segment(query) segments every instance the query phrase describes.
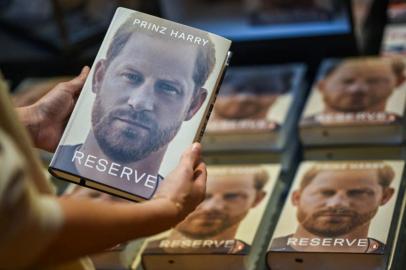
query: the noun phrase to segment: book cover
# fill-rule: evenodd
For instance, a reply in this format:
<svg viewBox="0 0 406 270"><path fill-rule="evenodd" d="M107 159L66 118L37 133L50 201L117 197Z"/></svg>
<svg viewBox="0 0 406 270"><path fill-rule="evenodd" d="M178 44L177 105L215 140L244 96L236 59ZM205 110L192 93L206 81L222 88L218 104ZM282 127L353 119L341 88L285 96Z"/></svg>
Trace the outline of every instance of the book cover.
<svg viewBox="0 0 406 270"><path fill-rule="evenodd" d="M233 67L228 70L221 87L203 139L204 149L210 151L218 150L255 149L274 148L283 148L283 143L279 137L285 138L288 131L297 115L294 111L302 100L304 75L306 68L301 64L286 64L284 65Z"/></svg>
<svg viewBox="0 0 406 270"><path fill-rule="evenodd" d="M270 165L255 165L243 165L209 166L206 197L202 204L183 221L171 230L148 240L146 247L142 254L144 270L155 269L224 269L225 265L231 269L241 269L254 263L255 257L263 243L264 235L267 231L265 227L270 223L272 211L268 208L271 196L279 178L280 166L276 164Z"/></svg>
<svg viewBox="0 0 406 270"><path fill-rule="evenodd" d="M381 54L385 56L391 56L402 55L402 56L406 55L406 26L403 24L397 25L399 24L390 24L385 27L381 45Z"/></svg>
<svg viewBox="0 0 406 270"><path fill-rule="evenodd" d="M406 88L404 70L405 66L403 59L380 57L357 57L359 58L329 59L322 63L318 77L312 89L300 122L300 135L304 144L334 144L357 143L363 144L368 143L399 143L403 141L403 134L404 114L406 98Z"/></svg>
<svg viewBox="0 0 406 270"><path fill-rule="evenodd" d="M304 149L303 154L303 160L346 160L350 157L353 159L372 160L376 160L378 156L380 160L381 159L406 159L406 146L402 145L358 145L360 146L352 145L340 145L336 146L327 146L309 147Z"/></svg>
<svg viewBox="0 0 406 270"><path fill-rule="evenodd" d="M389 2L388 0L387 15L387 22L390 24L402 24L406 23L406 4L405 2L401 0L402 1L394 0L396 1L391 0Z"/></svg>
<svg viewBox="0 0 406 270"><path fill-rule="evenodd" d="M228 52L231 42L221 37L196 29L125 8L118 8L99 51L50 166L50 170L55 176L129 199L140 201L151 198L162 178L175 167L182 153L192 142L200 139L228 59Z"/></svg>
<svg viewBox="0 0 406 270"><path fill-rule="evenodd" d="M402 215L403 193L404 186L403 181L404 161L398 160L368 161L352 160L331 162L313 161L303 162L299 168L285 203L270 243L267 257L268 265L271 269L291 269L300 265L303 269L344 269L384 269L385 255L391 253L394 236L398 222ZM316 267L310 259L316 256L318 257Z"/></svg>

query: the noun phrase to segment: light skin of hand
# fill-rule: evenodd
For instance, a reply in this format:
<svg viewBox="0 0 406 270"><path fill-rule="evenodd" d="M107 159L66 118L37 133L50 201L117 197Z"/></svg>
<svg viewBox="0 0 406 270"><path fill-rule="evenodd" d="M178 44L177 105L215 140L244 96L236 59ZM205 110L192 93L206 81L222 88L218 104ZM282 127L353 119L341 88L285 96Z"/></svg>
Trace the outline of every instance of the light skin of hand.
<svg viewBox="0 0 406 270"><path fill-rule="evenodd" d="M199 143L195 143L185 151L178 166L164 179L155 199L141 203L132 203L120 202L112 203L108 201L96 201L89 198L80 199L67 196L59 199L65 217L65 221L62 229L55 240L44 252L37 265L50 265L107 249L126 241L155 234L173 227L181 221L200 204L204 197L207 177L206 166L200 159L201 147Z"/></svg>
<svg viewBox="0 0 406 270"><path fill-rule="evenodd" d="M61 229L53 241L38 259L36 264L39 266L55 264L70 260L106 249L123 242L161 232L174 226L181 221L198 206L205 196L205 192L207 175L206 166L201 159L201 147L200 143L194 143L184 152L178 165L161 183L156 195L152 200L140 203L116 202L95 200L85 197L66 196L58 198L64 217L64 221ZM20 119L29 131L36 147L49 151L55 150L80 92L89 73L89 67L84 67L80 75L70 81L59 84L46 95L35 103L26 107L17 108Z"/></svg>
<svg viewBox="0 0 406 270"><path fill-rule="evenodd" d="M29 106L17 108L17 111L22 122L27 128L36 147L50 152L54 152L58 144L70 115L80 92L89 73L89 67L85 66L77 77L67 82L60 83L43 97L35 103Z"/></svg>

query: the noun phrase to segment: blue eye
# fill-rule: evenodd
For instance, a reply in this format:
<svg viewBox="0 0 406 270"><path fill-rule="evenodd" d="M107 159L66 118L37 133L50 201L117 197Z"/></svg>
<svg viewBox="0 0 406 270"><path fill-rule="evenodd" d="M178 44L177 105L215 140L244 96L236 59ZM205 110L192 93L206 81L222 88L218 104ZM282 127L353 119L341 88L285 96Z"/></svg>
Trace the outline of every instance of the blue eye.
<svg viewBox="0 0 406 270"><path fill-rule="evenodd" d="M159 82L157 85L157 89L160 91L162 91L167 94L174 95L180 95L181 92L180 91L177 87L170 84L171 83L163 82Z"/></svg>
<svg viewBox="0 0 406 270"><path fill-rule="evenodd" d="M138 75L140 74L129 72L125 72L127 73L123 73L122 75L125 79L129 81L133 84L138 84L142 82L143 80L142 76Z"/></svg>
<svg viewBox="0 0 406 270"><path fill-rule="evenodd" d="M335 192L336 191L330 190L324 190L320 192L322 196L329 197L334 196Z"/></svg>

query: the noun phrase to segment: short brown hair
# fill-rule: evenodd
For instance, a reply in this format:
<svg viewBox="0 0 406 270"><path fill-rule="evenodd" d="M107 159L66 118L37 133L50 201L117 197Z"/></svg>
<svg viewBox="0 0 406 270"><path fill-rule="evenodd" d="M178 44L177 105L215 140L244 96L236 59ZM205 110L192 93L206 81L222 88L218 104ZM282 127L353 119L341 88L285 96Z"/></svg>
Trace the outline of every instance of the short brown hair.
<svg viewBox="0 0 406 270"><path fill-rule="evenodd" d="M378 178L378 183L384 188L385 188L389 187L394 178L395 174L393 168L389 165L382 162L369 162L379 165L375 170L377 170ZM312 181L317 175L319 173L322 171L333 170L338 170L336 169L320 168L319 166L315 165L308 170L306 172L303 176L301 181L299 189L302 190L309 185Z"/></svg>
<svg viewBox="0 0 406 270"><path fill-rule="evenodd" d="M252 176L254 180L254 188L258 191L262 190L268 181L269 179L269 174L265 168L258 166L253 166L249 165L247 166L243 166L239 167L235 166L227 167L229 166L218 166L208 167L208 175L213 176L232 176L236 175L240 176L244 175L245 176Z"/></svg>
<svg viewBox="0 0 406 270"><path fill-rule="evenodd" d="M269 179L269 175L266 170L262 169L259 169L254 175L254 186L257 191L258 191L262 190L268 181Z"/></svg>
<svg viewBox="0 0 406 270"><path fill-rule="evenodd" d="M328 64L325 70L324 75L323 77L326 78L333 74L340 66L346 63L351 62L360 62L364 61L378 60L386 62L389 64L392 72L395 76L397 80L404 77L405 65L401 58L392 57L394 58L374 57L357 57L353 58L349 58L340 60L333 60L329 63Z"/></svg>
<svg viewBox="0 0 406 270"><path fill-rule="evenodd" d="M203 37L209 41L204 47L200 46L198 48L198 52L193 73L193 81L194 79L196 89L201 88L205 83L212 71L213 71L216 60L215 55L215 48L214 44L206 32L191 28L182 27L182 25L173 24L168 21L163 21L159 24L168 28L166 29L171 29L182 32L186 31L197 36ZM121 25L115 33L106 54L106 59L107 67L121 51L132 35L138 33L160 39L166 42L181 42L181 41L170 38L166 35L162 34L158 34L150 30L135 26L133 22L137 18L135 14L133 14ZM186 41L181 43L189 45ZM194 46L191 43L190 46Z"/></svg>

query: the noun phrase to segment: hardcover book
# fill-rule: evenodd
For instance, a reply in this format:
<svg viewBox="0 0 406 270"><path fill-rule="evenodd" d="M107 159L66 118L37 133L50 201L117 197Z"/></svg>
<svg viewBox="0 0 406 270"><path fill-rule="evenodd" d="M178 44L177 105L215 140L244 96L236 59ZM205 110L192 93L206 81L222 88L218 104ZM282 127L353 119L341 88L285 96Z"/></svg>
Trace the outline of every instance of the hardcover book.
<svg viewBox="0 0 406 270"><path fill-rule="evenodd" d="M300 147L300 143L297 138L293 138L291 137L291 141L287 144L285 148L277 151L261 150L238 150L216 151L203 152L203 158L206 164L211 165L222 165L255 164L261 164L276 163L280 164L282 171L289 171L299 163L301 155Z"/></svg>
<svg viewBox="0 0 406 270"><path fill-rule="evenodd" d="M279 150L284 149L286 142L291 136L292 130L296 125L297 118L299 113L298 109L303 101L303 83L306 67L301 64L287 64L285 65L240 67L235 67L228 70L221 87L203 139L204 150L208 152L213 151L234 150Z"/></svg>
<svg viewBox="0 0 406 270"><path fill-rule="evenodd" d="M144 270L163 269L174 269L179 270L194 269L198 270L207 269L253 269L258 261L260 252L264 244L270 223L275 212L277 197L270 194L277 194L280 166L276 164L270 165L258 165L209 166L206 197L202 204L183 221L174 228L149 240L142 254L142 263Z"/></svg>
<svg viewBox="0 0 406 270"><path fill-rule="evenodd" d="M387 14L387 22L390 24L402 24L406 23L406 3L402 0L390 0L388 1Z"/></svg>
<svg viewBox="0 0 406 270"><path fill-rule="evenodd" d="M404 139L404 131L406 92L406 88L404 71L405 65L402 59L381 57L361 57L338 60L330 59L323 62L318 78L312 89L300 122L300 135L302 142L306 145L351 144L373 144L377 143L392 144L400 144Z"/></svg>
<svg viewBox="0 0 406 270"><path fill-rule="evenodd" d="M298 170L282 211L268 248L267 259L268 267L273 270L286 269L376 269L384 269L391 264L398 237L405 204L404 189L404 161L398 160L383 160L375 161L355 160L331 162L313 161L303 162Z"/></svg>
<svg viewBox="0 0 406 270"><path fill-rule="evenodd" d="M176 165L182 153L192 142L200 140L225 69L228 61L230 41L210 33L124 8L118 8L114 16L61 140L48 170L57 177L132 200L139 201L151 199L160 182Z"/></svg>
<svg viewBox="0 0 406 270"><path fill-rule="evenodd" d="M397 25L399 24L390 24L385 27L382 41L381 46L381 55L387 56L402 55L402 56L406 55L406 26L403 24Z"/></svg>
<svg viewBox="0 0 406 270"><path fill-rule="evenodd" d="M358 145L360 146L352 145L339 145L337 146L329 146L311 147L303 149L303 158L306 160L348 160L349 156L352 159L373 160L380 159L406 159L406 146L402 145Z"/></svg>

